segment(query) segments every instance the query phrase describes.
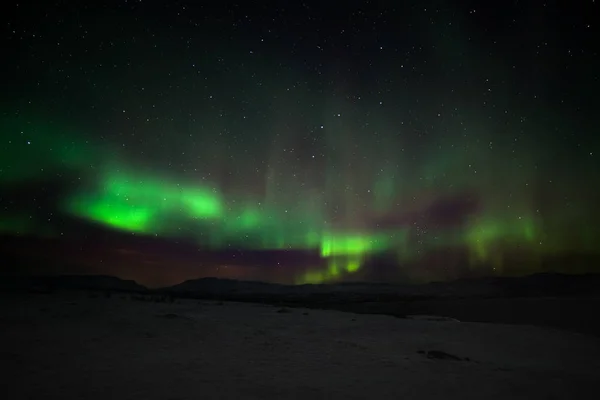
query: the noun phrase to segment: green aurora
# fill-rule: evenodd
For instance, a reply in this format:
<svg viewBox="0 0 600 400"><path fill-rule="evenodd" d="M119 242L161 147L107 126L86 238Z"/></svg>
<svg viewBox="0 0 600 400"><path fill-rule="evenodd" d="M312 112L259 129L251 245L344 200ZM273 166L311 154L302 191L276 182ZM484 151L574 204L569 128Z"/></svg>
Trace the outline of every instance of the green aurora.
<svg viewBox="0 0 600 400"><path fill-rule="evenodd" d="M266 177L263 194L234 193L218 181L199 181L128 162L128 156L112 147L84 140L53 123L21 119L2 120L2 132L11 138L3 150L0 183L7 189L51 179L70 181L59 197L57 207L63 214L120 231L144 235L187 240L212 249L235 248L261 250L305 249L318 251L325 262L323 267L309 269L294 279L296 283L320 283L340 280L360 271L364 260L374 253L393 253L399 263L416 259L436 249L461 247L467 249L472 269L488 264L498 271L502 270L504 254L515 249L528 252L534 259L566 251L593 252L599 250L595 226L585 219L584 211L592 206L583 199L565 209L545 209L537 202L534 176L503 174L491 179L498 167L493 163L484 164L473 174L472 165L462 165L451 154L431 154L420 173L402 171L402 152L398 156L398 164L372 167L360 166L361 173L340 173L342 163L347 163L347 154L339 153L338 161L331 158L323 171L324 179L320 189L313 179L310 191L296 181ZM445 224L408 218L397 224L379 224L372 220L385 220L390 215L417 215L433 201L431 191L441 187L446 194L475 191L480 199L478 209L467 212L464 220L457 224ZM61 229L45 219L34 217L25 210L2 214L0 231L11 234L56 235ZM360 149L350 149L354 159L359 159ZM273 184L285 188L279 194L272 189ZM355 195L361 186L363 195ZM519 191L509 189L521 185ZM384 153L385 144L378 148Z"/></svg>
<svg viewBox="0 0 600 400"><path fill-rule="evenodd" d="M593 19L597 2L573 2L573 14L553 2L541 8L526 2L506 2L492 8L457 2L346 2L342 8L331 2L290 2L275 7L247 2L203 4L121 2L117 4L80 2L44 7L19 2L11 5L4 36L2 105L0 109L0 234L28 246L58 242L67 249L60 256L89 270L118 272L137 268L142 278L198 276L219 276L303 283L347 281L419 281L479 275L516 274L557 270L560 263L563 272L597 269L594 261L600 254L600 136L594 116L599 106L596 88L599 69ZM83 242L94 249L96 237L106 240L101 250L82 250L71 244ZM178 247L156 257L149 243ZM581 268L564 261L585 258ZM225 260L228 270L207 265ZM246 253L249 262L228 259ZM110 259L111 252L132 258ZM190 249L189 260L180 254Z"/></svg>

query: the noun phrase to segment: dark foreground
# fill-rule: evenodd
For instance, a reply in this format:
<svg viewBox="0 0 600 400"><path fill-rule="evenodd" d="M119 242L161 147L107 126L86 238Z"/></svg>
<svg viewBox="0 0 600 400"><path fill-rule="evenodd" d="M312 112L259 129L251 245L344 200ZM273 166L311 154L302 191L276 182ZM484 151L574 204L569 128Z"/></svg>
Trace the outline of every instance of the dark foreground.
<svg viewBox="0 0 600 400"><path fill-rule="evenodd" d="M367 300L363 302L347 303L335 301L293 301L280 304L293 307L306 307L318 309L330 309L365 314L378 314L394 316L401 318L416 314L425 315L437 315L457 319L463 322L477 322L528 325L553 328L592 335L600 337L600 297L574 296L576 297L521 297L499 298L451 298L407 299L380 301Z"/></svg>
<svg viewBox="0 0 600 400"><path fill-rule="evenodd" d="M600 339L594 336L544 327L404 318L381 315L363 315L330 310L319 310L204 300L159 299L141 295L69 291L71 292L5 294L0 303L0 362L3 397L13 399L222 399L285 399L290 398L339 399L435 399L595 399L600 369Z"/></svg>

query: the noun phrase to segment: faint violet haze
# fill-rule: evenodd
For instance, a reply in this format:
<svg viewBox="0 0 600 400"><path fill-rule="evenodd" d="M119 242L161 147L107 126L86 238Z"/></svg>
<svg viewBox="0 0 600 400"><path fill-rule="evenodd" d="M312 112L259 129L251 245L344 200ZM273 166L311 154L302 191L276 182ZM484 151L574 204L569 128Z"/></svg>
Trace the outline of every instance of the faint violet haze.
<svg viewBox="0 0 600 400"><path fill-rule="evenodd" d="M596 254L600 246L598 134L592 111L599 103L586 95L598 69L588 37L550 12L543 17L521 5L499 3L495 13L436 3L377 10L352 6L334 12L325 6L290 5L288 9L251 7L235 13L225 6L203 11L190 3L175 13L167 5L134 4L73 6L76 12L58 7L44 17L21 5L13 11L5 66L14 78L4 95L0 157L0 231L9 235L62 236L87 234L66 222L73 220L127 234L190 242L215 251L246 250L301 250L319 252L322 262L292 277L296 283L331 282L358 275L371 258L384 255L398 264L418 263L449 251L464 251L467 267L501 274L518 253L529 271L543 259L567 253ZM581 4L574 15L590 15Z"/></svg>

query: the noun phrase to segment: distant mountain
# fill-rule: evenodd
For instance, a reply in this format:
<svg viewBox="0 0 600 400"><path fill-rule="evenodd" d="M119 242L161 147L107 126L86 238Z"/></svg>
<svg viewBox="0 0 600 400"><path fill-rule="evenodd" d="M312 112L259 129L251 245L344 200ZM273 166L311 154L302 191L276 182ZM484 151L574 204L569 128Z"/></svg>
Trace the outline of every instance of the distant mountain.
<svg viewBox="0 0 600 400"><path fill-rule="evenodd" d="M95 275L57 275L55 276L42 276L38 277L20 276L4 277L0 279L0 290L26 290L39 291L64 290L102 290L138 292L148 290L143 286L132 280L123 280L113 276Z"/></svg>
<svg viewBox="0 0 600 400"><path fill-rule="evenodd" d="M338 299L351 299L365 301L373 301L398 298L483 297L533 297L556 296L579 296L600 295L600 274L571 275L544 273L521 277L499 277L466 279L449 282L435 282L422 285L373 283L349 283L308 285L286 285L254 281L244 281L228 279L208 278L189 280L176 285L151 291L186 296L234 298L267 297L295 298L300 299L310 296L327 297L333 296ZM0 291L19 290L48 291L55 290L104 290L137 292L148 291L148 289L132 280L123 280L113 276L97 275L55 275L38 277L22 276L5 276L0 279Z"/></svg>
<svg viewBox="0 0 600 400"><path fill-rule="evenodd" d="M374 284L370 283L349 283L293 286L258 282L211 278L204 278L186 281L182 283L162 290L175 294L200 295L216 296L221 295L307 295L333 293L341 294L419 297L528 297L551 296L580 295L600 295L600 274L573 275L544 273L521 277L503 277L468 279L446 282L439 282L417 285Z"/></svg>
<svg viewBox="0 0 600 400"><path fill-rule="evenodd" d="M188 280L182 283L163 289L173 293L179 293L194 294L198 293L211 295L230 294L280 294L293 292L298 290L298 286L290 286L263 282L255 281L245 281L228 279L212 278L199 278L201 279Z"/></svg>
<svg viewBox="0 0 600 400"><path fill-rule="evenodd" d="M382 294L397 293L408 287L416 288L420 286L398 285L381 283L351 282L332 284L320 284L288 285L262 282L258 281L244 281L228 279L212 278L201 278L199 279L189 280L177 285L161 289L160 290L178 294L228 295L304 295L334 293L349 293L370 294L375 293Z"/></svg>

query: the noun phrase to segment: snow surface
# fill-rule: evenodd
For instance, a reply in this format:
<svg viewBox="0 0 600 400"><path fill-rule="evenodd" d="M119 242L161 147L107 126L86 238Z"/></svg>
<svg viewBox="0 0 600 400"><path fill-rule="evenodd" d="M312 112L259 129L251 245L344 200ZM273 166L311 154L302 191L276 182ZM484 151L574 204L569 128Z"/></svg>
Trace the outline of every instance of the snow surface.
<svg viewBox="0 0 600 400"><path fill-rule="evenodd" d="M376 315L359 315L334 311L287 309L264 305L183 300L172 304L140 301L125 295L91 298L88 293L46 295L41 294L1 299L0 304L0 381L2 397L9 399L162 399L462 399L571 399L598 398L596 381L600 378L600 338L539 327L459 322L428 317L405 319ZM451 359L428 357L448 353Z"/></svg>

